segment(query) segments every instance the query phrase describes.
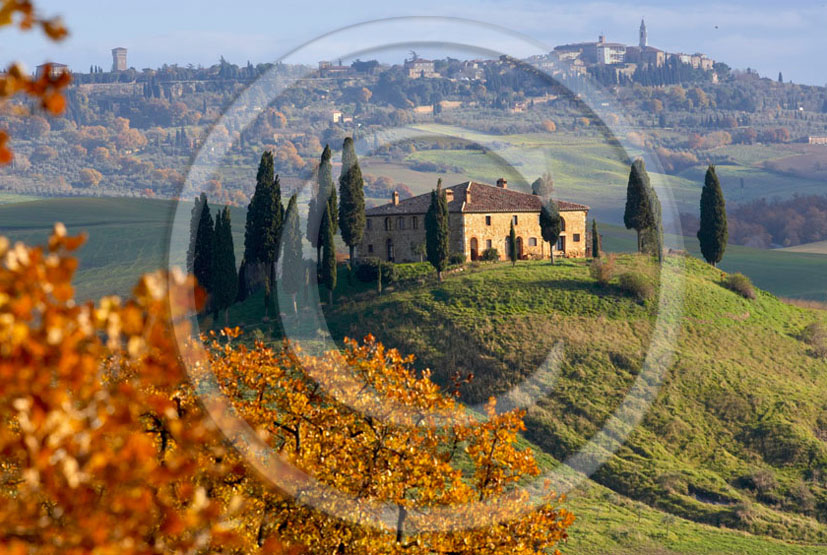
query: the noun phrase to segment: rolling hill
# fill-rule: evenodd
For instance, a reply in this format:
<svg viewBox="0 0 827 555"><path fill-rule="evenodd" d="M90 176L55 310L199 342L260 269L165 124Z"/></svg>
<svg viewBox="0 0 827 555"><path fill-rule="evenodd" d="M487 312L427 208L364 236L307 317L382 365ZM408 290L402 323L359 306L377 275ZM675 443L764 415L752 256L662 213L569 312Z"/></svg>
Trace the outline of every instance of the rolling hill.
<svg viewBox="0 0 827 555"><path fill-rule="evenodd" d="M827 526L818 519L827 514L827 407L821 393L827 385L827 360L817 358L800 338L803 328L815 321L827 322L827 313L794 307L763 291L750 301L721 286L721 272L693 258L672 257L686 262L686 298L675 358L641 424L586 484L572 493L572 507L586 516L568 551L572 553L629 552L779 553L813 549L827 542ZM435 379L447 385L453 372L474 373L474 380L462 389L464 400L474 403L505 391L531 374L560 340L564 343L563 363L550 392L528 409L526 439L542 453L549 468L578 451L603 425L625 397L638 375L652 335L657 306L651 301L642 304L620 293L615 283L603 289L590 276L585 262L567 261L552 267L548 262L470 266L438 284L431 278L415 280L379 296L369 287L354 287L341 278L340 303L325 310L327 325L335 339L373 334L386 344L416 355L419 368L431 368ZM232 309L232 323L256 327L260 321L260 297ZM652 272L651 261L625 254L618 259L618 271ZM680 517L682 545L664 535L664 522L672 522L670 515ZM719 529L736 529L754 536L745 536Z"/></svg>

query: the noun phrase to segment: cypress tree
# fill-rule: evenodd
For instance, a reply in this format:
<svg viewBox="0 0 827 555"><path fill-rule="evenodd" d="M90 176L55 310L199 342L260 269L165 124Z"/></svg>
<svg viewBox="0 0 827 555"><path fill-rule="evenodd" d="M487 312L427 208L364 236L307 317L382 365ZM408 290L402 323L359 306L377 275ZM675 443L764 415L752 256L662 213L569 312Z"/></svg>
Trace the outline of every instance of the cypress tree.
<svg viewBox="0 0 827 555"><path fill-rule="evenodd" d="M346 137L343 142L342 163L342 170L339 180L339 212L338 225L341 231L342 238L349 248L349 259L352 267L354 260L355 247L362 242L366 219L365 213L364 186L362 175L352 137ZM332 224L336 220L330 220Z"/></svg>
<svg viewBox="0 0 827 555"><path fill-rule="evenodd" d="M283 242L282 251L282 285L285 292L291 297L294 315L298 313L296 300L297 294L305 282L305 265L303 261L299 217L297 203L297 194L292 194L285 214L284 229L282 237Z"/></svg>
<svg viewBox="0 0 827 555"><path fill-rule="evenodd" d="M511 261L513 266L515 266L518 259L517 240L513 220L512 221L510 226L509 241L509 257Z"/></svg>
<svg viewBox="0 0 827 555"><path fill-rule="evenodd" d="M199 220L196 235L193 258L193 273L198 283L207 293L208 297L212 291L212 272L214 241L214 225L208 204L206 202L206 196L205 201L199 215Z"/></svg>
<svg viewBox="0 0 827 555"><path fill-rule="evenodd" d="M541 232L543 240L549 243L551 264L554 264L554 258L553 251L554 245L557 241L562 230L562 222L556 202L550 200L542 205L540 215L540 222Z"/></svg>
<svg viewBox="0 0 827 555"><path fill-rule="evenodd" d="M215 314L222 310L224 311L225 326L229 324L228 310L237 297L238 278L236 266L229 207L225 207L216 217L215 230L212 284L213 297L212 306Z"/></svg>
<svg viewBox="0 0 827 555"><path fill-rule="evenodd" d="M337 279L337 270L335 250L333 228L329 211L325 210L322 227L324 231L322 250L321 281L328 290L329 296L329 303L333 305L333 293L336 287Z"/></svg>
<svg viewBox="0 0 827 555"><path fill-rule="evenodd" d="M602 251L602 241L599 233L598 226L596 219L593 219L592 232L592 254L593 258L600 258Z"/></svg>
<svg viewBox="0 0 827 555"><path fill-rule="evenodd" d="M425 217L426 243L426 252L429 263L436 269L438 281L442 282L442 272L447 266L449 255L449 234L447 200L446 195L441 186L443 180L439 179L436 190L432 191L430 205Z"/></svg>
<svg viewBox="0 0 827 555"><path fill-rule="evenodd" d="M207 198L206 194L202 192L200 196L195 198L193 207L191 211L190 232L187 254L186 267L188 273L193 273L193 264L195 253L196 238L202 209L207 205Z"/></svg>
<svg viewBox="0 0 827 555"><path fill-rule="evenodd" d="M701 251L706 261L714 266L723 259L728 240L728 229L725 199L714 166L710 165L706 173L705 180L700 202L700 228L697 234L700 244Z"/></svg>
<svg viewBox="0 0 827 555"><path fill-rule="evenodd" d="M642 159L638 159L632 164L627 188L627 196L624 217L624 223L627 229L635 229L637 234L638 252L643 252L643 232L655 227L655 216L652 209L649 178Z"/></svg>
<svg viewBox="0 0 827 555"><path fill-rule="evenodd" d="M245 249L244 258L247 263L246 273L249 279L257 279L262 276L265 281L265 317L268 313L271 292L275 284L275 267L279 257L280 237L283 219L283 208L281 204L280 184L278 176L274 176L274 163L272 153L266 151L262 156L257 175L256 188L248 209L245 230ZM254 270L255 277L251 276L251 270Z"/></svg>
<svg viewBox="0 0 827 555"><path fill-rule="evenodd" d="M326 145L321 156L320 164L318 170L314 194L310 201L307 220L306 237L317 251L317 269L321 262L321 253L323 233L321 228L324 211L326 205L332 216L333 231L334 235L338 230L338 209L336 188L333 181L331 160L332 154L330 148Z"/></svg>

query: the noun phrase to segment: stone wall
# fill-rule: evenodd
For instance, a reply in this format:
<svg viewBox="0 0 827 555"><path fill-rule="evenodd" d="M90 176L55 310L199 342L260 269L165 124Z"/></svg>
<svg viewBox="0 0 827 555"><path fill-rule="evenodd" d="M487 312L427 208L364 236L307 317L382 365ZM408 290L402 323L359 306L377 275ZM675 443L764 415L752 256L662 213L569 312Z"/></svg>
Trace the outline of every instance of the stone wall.
<svg viewBox="0 0 827 555"><path fill-rule="evenodd" d="M501 260L508 260L507 239L509 235L512 218L517 217L515 229L523 258L537 259L549 257L548 246L542 239L539 223L539 214L535 212L519 212L515 213L467 214L449 213L450 243L452 253L463 253L469 261L482 254L489 244L498 251ZM416 253L417 246L425 243L425 214L409 214L400 216L368 216L362 243L357 248L358 257L375 257L389 261L388 242L390 241L394 261L398 263L420 261L420 255ZM561 236L565 244L565 252L554 249L555 256L582 257L586 256L587 236L587 213L583 211L560 212L566 224ZM476 239L476 252L472 254L472 247Z"/></svg>

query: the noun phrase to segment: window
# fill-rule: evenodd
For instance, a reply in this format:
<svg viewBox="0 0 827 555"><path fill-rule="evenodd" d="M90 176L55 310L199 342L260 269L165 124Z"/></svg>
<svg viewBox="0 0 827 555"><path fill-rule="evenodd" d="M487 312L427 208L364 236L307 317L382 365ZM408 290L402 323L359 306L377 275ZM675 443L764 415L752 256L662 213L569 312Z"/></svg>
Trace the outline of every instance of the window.
<svg viewBox="0 0 827 555"><path fill-rule="evenodd" d="M371 254L374 252L374 249L372 244L369 244L368 247L368 253Z"/></svg>
<svg viewBox="0 0 827 555"><path fill-rule="evenodd" d="M566 248L566 239L563 235L558 238L557 246L557 250L560 251L565 252Z"/></svg>
<svg viewBox="0 0 827 555"><path fill-rule="evenodd" d="M518 217L519 216L515 215L513 217L513 225L516 226L518 225Z"/></svg>
<svg viewBox="0 0 827 555"><path fill-rule="evenodd" d="M486 245L486 249L490 249L494 247L493 246L492 240L488 239L490 240L486 240L485 245Z"/></svg>
<svg viewBox="0 0 827 555"><path fill-rule="evenodd" d="M564 218L562 216L560 219L561 227L561 231L566 231L566 222Z"/></svg>
<svg viewBox="0 0 827 555"><path fill-rule="evenodd" d="M531 247L536 247L537 245L537 239L534 237L530 237L529 240L528 245Z"/></svg>
<svg viewBox="0 0 827 555"><path fill-rule="evenodd" d="M486 226L491 226L491 217L490 215L486 215L485 218L485 222Z"/></svg>
<svg viewBox="0 0 827 555"><path fill-rule="evenodd" d="M385 231L391 231L392 229L392 225L391 218L387 216L384 220L384 227Z"/></svg>
<svg viewBox="0 0 827 555"><path fill-rule="evenodd" d="M404 221L404 217L399 216L397 220L397 229L402 230L406 229L405 228Z"/></svg>
<svg viewBox="0 0 827 555"><path fill-rule="evenodd" d="M578 243L580 242L580 234L573 234L573 242Z"/></svg>
<svg viewBox="0 0 827 555"><path fill-rule="evenodd" d="M391 239L388 239L386 244L387 250L387 260L390 262L394 262L394 248L393 243Z"/></svg>
<svg viewBox="0 0 827 555"><path fill-rule="evenodd" d="M366 228L369 232L372 228L372 219L368 218L366 221Z"/></svg>
<svg viewBox="0 0 827 555"><path fill-rule="evenodd" d="M418 217L416 216L412 216L411 221L412 219L412 229L416 230L417 228L418 230Z"/></svg>

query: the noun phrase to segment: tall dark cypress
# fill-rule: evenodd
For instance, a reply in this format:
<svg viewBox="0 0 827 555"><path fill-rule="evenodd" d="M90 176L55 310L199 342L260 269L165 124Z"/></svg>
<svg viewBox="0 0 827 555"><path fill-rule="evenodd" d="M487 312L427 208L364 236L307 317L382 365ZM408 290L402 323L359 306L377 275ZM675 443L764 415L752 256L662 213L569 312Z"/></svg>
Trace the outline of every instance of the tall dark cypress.
<svg viewBox="0 0 827 555"><path fill-rule="evenodd" d="M248 279L265 280L265 316L268 312L270 303L270 294L275 284L275 267L279 257L280 237L283 219L283 208L281 204L280 184L278 176L274 176L274 164L272 152L266 151L262 156L258 171L256 188L248 209L245 230L245 251L244 258L247 264L246 272Z"/></svg>
<svg viewBox="0 0 827 555"><path fill-rule="evenodd" d="M554 264L554 257L553 250L556 243L562 230L562 221L556 201L550 200L546 203L542 204L539 222L543 240L549 243L550 255L551 263Z"/></svg>
<svg viewBox="0 0 827 555"><path fill-rule="evenodd" d="M238 279L232 234L231 219L229 208L225 207L216 217L215 230L212 284L212 307L214 312L224 311L225 326L229 324L228 309L234 302L237 296Z"/></svg>
<svg viewBox="0 0 827 555"><path fill-rule="evenodd" d="M342 160L342 170L339 180L339 220L338 224L341 231L342 239L349 248L349 258L352 266L354 262L355 247L361 243L366 222L364 194L364 183L352 137L346 137L343 143Z"/></svg>
<svg viewBox="0 0 827 555"><path fill-rule="evenodd" d="M291 297L294 315L298 312L296 300L297 294L305 283L305 265L303 260L299 216L297 202L297 194L292 194L285 214L284 227L282 235L282 277L281 282L284 292Z"/></svg>
<svg viewBox="0 0 827 555"><path fill-rule="evenodd" d="M206 202L206 196L200 212L199 220L196 235L193 258L193 273L199 284L209 295L212 291L212 272L214 241L214 225L208 204Z"/></svg>
<svg viewBox="0 0 827 555"><path fill-rule="evenodd" d="M602 251L602 241L601 237L599 233L598 226L596 219L593 219L592 232L592 254L593 258L600 258Z"/></svg>
<svg viewBox="0 0 827 555"><path fill-rule="evenodd" d="M331 159L332 155L330 148L326 145L321 156L320 164L318 170L314 194L310 201L309 206L306 231L306 237L317 251L317 267L321 264L322 233L321 228L324 211L326 205L332 216L333 233L338 232L338 206L336 188L333 180Z"/></svg>
<svg viewBox="0 0 827 555"><path fill-rule="evenodd" d="M436 190L432 191L431 202L425 217L426 243L426 252L428 261L437 271L438 281L442 282L442 273L447 266L449 257L449 230L447 200L445 191L441 188L442 180L439 178Z"/></svg>
<svg viewBox="0 0 827 555"><path fill-rule="evenodd" d="M190 232L187 254L186 267L188 273L193 273L193 263L195 255L195 250L196 238L202 210L207 204L207 194L202 192L200 196L195 198L193 207L191 211Z"/></svg>
<svg viewBox="0 0 827 555"><path fill-rule="evenodd" d="M509 257L511 261L513 266L516 266L517 261L519 257L519 254L517 246L517 239L513 221L513 219L510 225L510 231L508 240L509 242Z"/></svg>
<svg viewBox="0 0 827 555"><path fill-rule="evenodd" d="M705 180L700 202L700 228L697 234L700 244L701 251L707 262L715 266L723 259L728 240L728 227L725 201L721 186L714 166L710 165L706 173Z"/></svg>
<svg viewBox="0 0 827 555"><path fill-rule="evenodd" d="M654 228L656 224L651 202L649 177L642 159L638 159L632 164L627 188L627 196L624 217L624 223L627 229L634 229L637 234L638 251L643 253L643 232Z"/></svg>
<svg viewBox="0 0 827 555"><path fill-rule="evenodd" d="M327 288L329 296L329 303L333 305L333 293L336 287L337 279L337 272L336 257L334 239L333 228L329 211L324 211L322 228L325 232L323 237L322 254L322 263L320 272L322 284Z"/></svg>

